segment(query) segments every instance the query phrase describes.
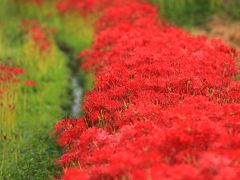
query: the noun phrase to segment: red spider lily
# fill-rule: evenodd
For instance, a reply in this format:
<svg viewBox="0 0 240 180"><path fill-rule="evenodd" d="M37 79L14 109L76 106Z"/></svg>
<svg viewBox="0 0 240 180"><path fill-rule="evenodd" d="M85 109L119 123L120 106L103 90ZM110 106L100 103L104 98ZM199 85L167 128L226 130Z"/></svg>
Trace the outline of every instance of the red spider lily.
<svg viewBox="0 0 240 180"><path fill-rule="evenodd" d="M36 82L31 80L27 80L27 82L26 80L24 84L27 86L33 87L36 86Z"/></svg>
<svg viewBox="0 0 240 180"><path fill-rule="evenodd" d="M96 24L97 37L91 49L83 52L79 55L84 61L82 68L86 70L95 72L95 82L94 90L86 94L83 106L84 116L78 119L67 119L59 122L56 126L57 139L60 145L66 148L64 153L59 162L66 170L62 178L67 179L163 179L238 179L240 172L240 83L234 80L239 71L237 64L238 53L233 49L227 46L220 40L209 40L205 37L193 37L181 29L169 26L164 22L159 24L157 13L153 6L135 1L113 1L97 5L100 1L68 1L61 2L67 9L73 9L81 11L85 4L89 7L88 11L102 11L102 16ZM79 7L72 5L80 2Z"/></svg>
<svg viewBox="0 0 240 180"><path fill-rule="evenodd" d="M0 65L0 86L3 85L2 87L5 87L4 84L8 86L10 86L8 85L14 86L15 83L17 83L21 82L19 78L20 75L26 72L25 71L25 70L21 68L9 66L4 65ZM31 80L26 80L28 81L23 82L24 85L29 86L36 86L36 82ZM2 94L5 90L6 89L1 89L0 93Z"/></svg>
<svg viewBox="0 0 240 180"><path fill-rule="evenodd" d="M15 81L17 78L17 76L22 74L26 71L24 69L16 67L14 67L3 65L0 64L0 81Z"/></svg>
<svg viewBox="0 0 240 180"><path fill-rule="evenodd" d="M18 85L20 81L19 76L25 72L25 70L21 68L15 67L10 66L12 65L4 65L0 64L0 104L4 103L2 101L3 98L5 99L12 96L10 95L9 94L9 89L12 89ZM4 98L5 96L6 98Z"/></svg>
<svg viewBox="0 0 240 180"><path fill-rule="evenodd" d="M43 51L47 51L49 49L49 45L48 38L44 31L39 27L33 27L33 28L28 31L30 32L28 32L34 42L38 45L39 45L40 50Z"/></svg>
<svg viewBox="0 0 240 180"><path fill-rule="evenodd" d="M37 21L35 20L33 20L23 19L21 22L22 27L24 32L31 37L32 40L37 46L40 50L40 51L45 52L49 50L50 46L49 38L48 36L48 32L54 33L54 29L48 29L41 27Z"/></svg>

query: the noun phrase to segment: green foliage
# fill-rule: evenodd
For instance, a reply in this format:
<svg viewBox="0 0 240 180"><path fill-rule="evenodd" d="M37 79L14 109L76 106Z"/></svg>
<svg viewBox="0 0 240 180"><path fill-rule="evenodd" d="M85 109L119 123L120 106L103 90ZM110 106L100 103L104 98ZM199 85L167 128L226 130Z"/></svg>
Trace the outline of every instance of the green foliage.
<svg viewBox="0 0 240 180"><path fill-rule="evenodd" d="M56 38L60 43L64 43L68 45L73 51L74 54L79 53L79 52L87 47L90 47L91 44L93 39L93 26L94 18L92 17L87 17L83 18L77 14L71 13L73 14L57 15L55 19L55 26L58 30L56 34ZM65 25L63 27L62 23L63 24Z"/></svg>
<svg viewBox="0 0 240 180"><path fill-rule="evenodd" d="M82 85L84 93L85 92L92 90L94 85L94 74L92 73L85 73L85 72L81 70L82 71L79 71L78 75L80 84Z"/></svg>
<svg viewBox="0 0 240 180"><path fill-rule="evenodd" d="M173 24L184 26L191 26L203 24L208 18L210 14L211 16L212 10L213 12L211 1L207 0L152 0L152 2L159 5L159 8L160 14Z"/></svg>
<svg viewBox="0 0 240 180"><path fill-rule="evenodd" d="M170 23L182 26L190 27L192 26L201 25L207 22L208 18L213 14L216 13L220 13L234 19L240 19L240 1L238 0L151 0L152 2L153 3L158 5L159 7L159 11L162 17L166 18Z"/></svg>
<svg viewBox="0 0 240 180"><path fill-rule="evenodd" d="M239 20L240 18L240 1L238 0L226 0L221 4L221 8L219 9L219 13L224 13L235 20Z"/></svg>

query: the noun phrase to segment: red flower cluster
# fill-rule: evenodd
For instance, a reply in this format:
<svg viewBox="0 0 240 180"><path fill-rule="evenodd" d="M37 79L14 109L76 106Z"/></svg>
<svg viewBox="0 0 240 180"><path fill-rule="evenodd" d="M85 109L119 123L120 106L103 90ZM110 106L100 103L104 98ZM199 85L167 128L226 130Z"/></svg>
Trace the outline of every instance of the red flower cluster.
<svg viewBox="0 0 240 180"><path fill-rule="evenodd" d="M84 116L78 119L67 119L60 122L55 126L59 144L67 148L59 162L66 170L63 176L64 180L83 179L231 179L239 179L240 173L240 83L234 79L238 73L236 58L238 54L235 50L226 46L219 40L214 39L209 41L206 37L193 37L179 28L169 26L165 23L159 23L156 11L152 6L134 2L105 8L102 17L97 24L98 34L91 50L85 51L80 55L84 58L83 69L96 72L96 82L94 90L87 94L83 106Z"/></svg>
<svg viewBox="0 0 240 180"><path fill-rule="evenodd" d="M21 24L23 28L25 33L30 36L32 40L35 44L42 52L47 51L49 50L50 46L49 38L47 34L50 30L47 29L40 26L38 22L35 20L22 19Z"/></svg>
<svg viewBox="0 0 240 180"><path fill-rule="evenodd" d="M0 102L1 104L1 100L10 87L14 87L20 81L18 77L20 75L24 73L24 69L20 68L13 67L9 66L7 66L0 64Z"/></svg>
<svg viewBox="0 0 240 180"><path fill-rule="evenodd" d="M33 87L36 86L36 82L31 80L28 80L23 83L27 86Z"/></svg>
<svg viewBox="0 0 240 180"><path fill-rule="evenodd" d="M13 85L16 83L18 83L22 81L19 79L19 75L21 75L25 73L25 70L23 68L13 67L9 65L8 66L0 64L0 87L5 88L5 89L0 90L0 94L8 90L8 86ZM29 86L36 86L36 82L31 80L26 80L24 83L24 85Z"/></svg>
<svg viewBox="0 0 240 180"><path fill-rule="evenodd" d="M0 82L11 81L18 81L18 80L17 76L22 74L24 73L24 69L15 67L7 66L0 64Z"/></svg>

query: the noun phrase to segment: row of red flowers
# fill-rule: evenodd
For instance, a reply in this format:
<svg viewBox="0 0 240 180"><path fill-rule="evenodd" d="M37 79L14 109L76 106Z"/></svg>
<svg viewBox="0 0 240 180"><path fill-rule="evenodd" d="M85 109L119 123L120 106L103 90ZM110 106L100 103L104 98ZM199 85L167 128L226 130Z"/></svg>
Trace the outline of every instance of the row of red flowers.
<svg viewBox="0 0 240 180"><path fill-rule="evenodd" d="M82 68L86 70L95 72L95 88L85 96L83 106L84 116L77 119L66 119L57 123L55 131L58 136L58 143L66 149L59 162L65 170L62 178L67 180L80 179L238 179L240 172L240 83L235 79L238 73L237 60L238 55L235 50L225 45L218 39L209 40L205 37L193 37L179 28L169 26L165 23L160 23L155 8L150 5L133 1L115 1L100 6L89 6L96 10L101 9L103 15L96 24L97 37L91 49L80 53L84 61ZM80 1L66 0L65 3L75 4ZM80 3L90 2L86 0Z"/></svg>

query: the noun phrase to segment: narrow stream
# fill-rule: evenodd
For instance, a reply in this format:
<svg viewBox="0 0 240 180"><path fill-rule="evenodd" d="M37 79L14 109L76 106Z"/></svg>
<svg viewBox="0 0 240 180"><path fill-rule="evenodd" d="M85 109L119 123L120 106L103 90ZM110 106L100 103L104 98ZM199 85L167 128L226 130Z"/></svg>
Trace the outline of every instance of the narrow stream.
<svg viewBox="0 0 240 180"><path fill-rule="evenodd" d="M77 118L75 117L79 117L81 106L83 91L82 87L81 87L77 77L75 76L77 75L73 75L71 81L73 89L73 99L74 97L72 108L72 117Z"/></svg>
<svg viewBox="0 0 240 180"><path fill-rule="evenodd" d="M74 54L73 49L63 42L58 42L58 45L59 47L62 51L68 58L68 66L71 72L71 87L72 85L71 91L72 101L70 106L68 106L69 114L71 117L76 118L80 116L82 99L83 93L83 88L80 83L78 78L78 74L79 68L80 67L79 63L75 58Z"/></svg>

